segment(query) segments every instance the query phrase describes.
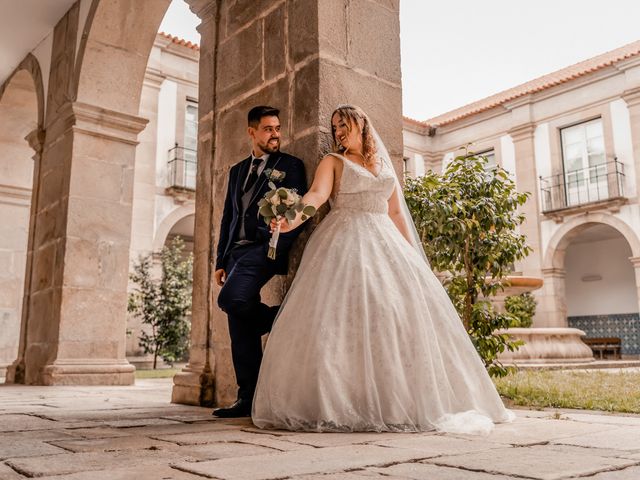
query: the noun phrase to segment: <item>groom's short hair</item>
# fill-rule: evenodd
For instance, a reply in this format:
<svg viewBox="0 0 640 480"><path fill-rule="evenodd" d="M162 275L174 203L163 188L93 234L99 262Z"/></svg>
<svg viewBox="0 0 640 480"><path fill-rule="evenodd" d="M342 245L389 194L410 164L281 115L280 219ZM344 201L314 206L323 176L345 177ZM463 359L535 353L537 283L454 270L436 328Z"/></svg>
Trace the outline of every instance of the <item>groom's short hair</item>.
<svg viewBox="0 0 640 480"><path fill-rule="evenodd" d="M248 126L255 128L257 128L260 122L261 118L268 116L274 116L279 117L280 110L274 107L266 106L256 106L251 109L248 114Z"/></svg>

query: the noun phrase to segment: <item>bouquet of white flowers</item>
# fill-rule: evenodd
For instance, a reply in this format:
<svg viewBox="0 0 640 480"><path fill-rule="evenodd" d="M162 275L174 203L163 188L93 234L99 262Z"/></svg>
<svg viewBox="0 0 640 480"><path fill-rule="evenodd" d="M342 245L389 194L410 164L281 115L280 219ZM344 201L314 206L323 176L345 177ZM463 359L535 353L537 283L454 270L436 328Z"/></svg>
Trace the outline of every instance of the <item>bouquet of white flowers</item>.
<svg viewBox="0 0 640 480"><path fill-rule="evenodd" d="M272 259L276 259L276 249L280 231L280 225L279 221L282 217L286 218L289 222L293 222L299 213L302 213L301 217L303 221L314 215L316 211L315 207L303 204L301 196L293 189L277 187L271 180L268 185L271 190L258 202L259 212L268 226L274 218L278 222L276 228L272 234L269 244L268 258Z"/></svg>

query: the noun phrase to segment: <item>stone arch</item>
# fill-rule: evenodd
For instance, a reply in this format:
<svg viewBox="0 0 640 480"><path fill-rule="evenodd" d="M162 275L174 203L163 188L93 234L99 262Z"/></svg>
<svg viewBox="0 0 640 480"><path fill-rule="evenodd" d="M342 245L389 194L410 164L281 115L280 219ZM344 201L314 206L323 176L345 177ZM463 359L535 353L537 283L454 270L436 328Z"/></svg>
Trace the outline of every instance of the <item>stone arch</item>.
<svg viewBox="0 0 640 480"><path fill-rule="evenodd" d="M156 252L160 251L164 245L171 230L179 221L190 215L195 215L195 204L191 205L184 205L174 210L162 220L156 231L153 242L153 251Z"/></svg>
<svg viewBox="0 0 640 480"><path fill-rule="evenodd" d="M20 76L24 77L24 72L28 73L32 80L36 98L36 102L37 128L41 129L43 127L45 106L45 95L41 69L37 58L30 52L18 66L0 88L0 103L2 102L4 95L9 88L16 80L21 81Z"/></svg>
<svg viewBox="0 0 640 480"><path fill-rule="evenodd" d="M75 66L75 97L77 101L131 115L137 115L142 85L148 57L160 25L171 0L140 0L133 2L126 0L113 0L109 1L93 0L83 32Z"/></svg>
<svg viewBox="0 0 640 480"><path fill-rule="evenodd" d="M621 234L627 241L631 249L633 257L640 257L640 239L631 226L623 220L613 215L606 213L594 213L588 215L576 217L563 224L553 235L546 250L543 263L543 269L561 269L564 264L564 257L568 246L574 238L587 228L596 224L604 224L613 228Z"/></svg>
<svg viewBox="0 0 640 480"><path fill-rule="evenodd" d="M3 312L3 324L5 333L0 340L0 371L11 365L24 339L24 330L22 326L28 305L27 296L31 275L33 232L33 212L38 196L39 161L44 139L43 127L44 115L44 87L39 63L34 55L28 54L0 88L0 170L4 173L0 183L3 191L0 196L0 216L4 221L4 230L0 238L0 246L4 268L2 274L5 280L0 289L0 308Z"/></svg>
<svg viewBox="0 0 640 480"><path fill-rule="evenodd" d="M32 266L29 274L35 279L25 296L29 298L21 335L21 344L12 374L6 377L16 383L53 385L63 383L128 384L133 382L133 367L126 361L123 335L126 325L126 293L131 231L131 210L133 191L133 169L138 136L148 121L138 116L140 95L148 58L160 24L171 0L90 0L87 20L78 32L80 1L74 4L54 28L50 81L47 94L46 146L41 155L36 220L28 235L34 238ZM81 313L87 301L98 301L102 306L88 322ZM56 229L52 235L40 235L55 221Z"/></svg>

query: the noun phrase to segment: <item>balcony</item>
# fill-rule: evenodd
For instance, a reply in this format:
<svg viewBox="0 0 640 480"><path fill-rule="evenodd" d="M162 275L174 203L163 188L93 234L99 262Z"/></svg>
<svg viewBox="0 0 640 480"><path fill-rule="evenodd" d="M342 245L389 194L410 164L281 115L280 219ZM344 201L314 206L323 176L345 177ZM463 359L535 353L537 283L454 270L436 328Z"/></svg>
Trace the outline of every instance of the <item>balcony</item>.
<svg viewBox="0 0 640 480"><path fill-rule="evenodd" d="M624 191L625 176L623 164L616 159L613 161L577 170L570 171L544 178L540 176L540 189L543 208L543 213L552 216L561 218L563 214L596 209L608 209L619 210L619 206L626 202Z"/></svg>
<svg viewBox="0 0 640 480"><path fill-rule="evenodd" d="M173 196L182 203L187 200L193 200L196 184L197 158L197 151L193 149L182 147L177 144L168 151L168 184L167 193Z"/></svg>

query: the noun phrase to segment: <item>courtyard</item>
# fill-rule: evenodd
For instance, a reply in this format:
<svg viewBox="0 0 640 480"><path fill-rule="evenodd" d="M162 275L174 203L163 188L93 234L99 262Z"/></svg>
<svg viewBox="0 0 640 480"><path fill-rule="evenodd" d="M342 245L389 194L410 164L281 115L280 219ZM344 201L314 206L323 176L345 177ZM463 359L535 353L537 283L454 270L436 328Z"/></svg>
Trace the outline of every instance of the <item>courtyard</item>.
<svg viewBox="0 0 640 480"><path fill-rule="evenodd" d="M36 478L62 480L148 480L164 479L180 480L208 478L231 480L286 479L306 480L363 479L503 480L510 478L543 479L588 478L592 480L634 480L640 477L640 416L607 414L573 410L515 410L517 417L514 423L500 425L487 437L432 433L414 434L370 433L300 433L258 430L246 419L228 420L214 419L209 408L170 404L171 378L163 379L138 379L135 386L0 386L0 479L5 480Z"/></svg>

